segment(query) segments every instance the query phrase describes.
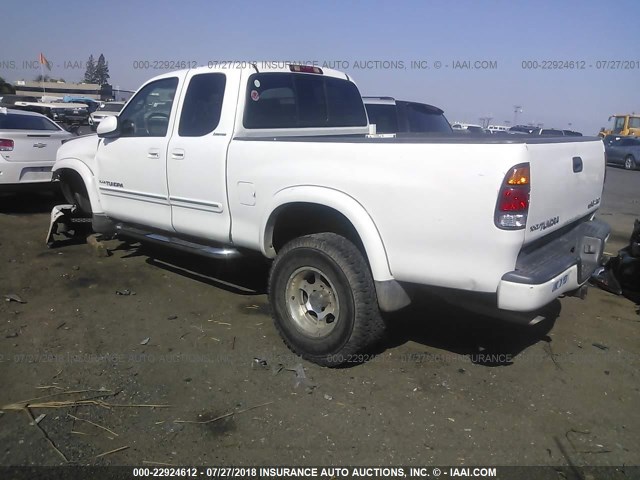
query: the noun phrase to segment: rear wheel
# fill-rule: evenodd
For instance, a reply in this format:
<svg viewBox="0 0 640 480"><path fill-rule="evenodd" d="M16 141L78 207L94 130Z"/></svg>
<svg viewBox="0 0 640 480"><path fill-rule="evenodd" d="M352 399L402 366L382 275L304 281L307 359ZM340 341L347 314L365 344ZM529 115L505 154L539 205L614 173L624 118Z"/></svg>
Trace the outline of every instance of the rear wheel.
<svg viewBox="0 0 640 480"><path fill-rule="evenodd" d="M630 170L635 170L636 168L636 163L634 158L632 155L628 155L625 159L624 164L625 169Z"/></svg>
<svg viewBox="0 0 640 480"><path fill-rule="evenodd" d="M349 363L361 363L367 359L367 351L384 336L385 327L378 307L376 292L369 268L361 252L347 239L332 233L320 233L293 239L282 248L272 266L269 282L269 295L273 309L275 325L287 346L302 357L319 365L333 367Z"/></svg>

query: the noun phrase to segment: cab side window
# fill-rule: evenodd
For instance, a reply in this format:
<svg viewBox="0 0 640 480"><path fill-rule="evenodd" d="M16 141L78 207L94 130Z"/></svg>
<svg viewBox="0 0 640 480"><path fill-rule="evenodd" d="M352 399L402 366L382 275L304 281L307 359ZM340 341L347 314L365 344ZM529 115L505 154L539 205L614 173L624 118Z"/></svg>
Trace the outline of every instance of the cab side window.
<svg viewBox="0 0 640 480"><path fill-rule="evenodd" d="M119 115L118 120L121 137L163 137L167 135L171 111L178 83L178 78L172 77L158 80L148 84L140 90Z"/></svg>
<svg viewBox="0 0 640 480"><path fill-rule="evenodd" d="M191 79L185 97L181 113L178 134L182 137L194 137L203 136L213 132L219 124L226 82L226 75L219 73L195 74Z"/></svg>

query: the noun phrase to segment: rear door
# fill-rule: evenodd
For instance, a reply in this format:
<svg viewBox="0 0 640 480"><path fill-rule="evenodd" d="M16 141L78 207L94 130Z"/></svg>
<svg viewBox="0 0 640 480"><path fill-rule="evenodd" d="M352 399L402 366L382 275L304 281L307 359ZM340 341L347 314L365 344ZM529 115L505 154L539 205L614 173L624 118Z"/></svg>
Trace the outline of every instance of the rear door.
<svg viewBox="0 0 640 480"><path fill-rule="evenodd" d="M167 179L173 228L180 233L222 242L230 242L230 218L227 197L226 168L227 151L234 129L234 121L239 89L241 69L214 72L198 70L189 72L178 108L180 115L173 128L173 134L169 144L167 162Z"/></svg>
<svg viewBox="0 0 640 480"><path fill-rule="evenodd" d="M530 242L564 226L593 212L600 206L605 172L604 147L602 141L598 140L554 143L531 143L526 145L530 166L530 180L531 184L529 209L525 237L525 242Z"/></svg>

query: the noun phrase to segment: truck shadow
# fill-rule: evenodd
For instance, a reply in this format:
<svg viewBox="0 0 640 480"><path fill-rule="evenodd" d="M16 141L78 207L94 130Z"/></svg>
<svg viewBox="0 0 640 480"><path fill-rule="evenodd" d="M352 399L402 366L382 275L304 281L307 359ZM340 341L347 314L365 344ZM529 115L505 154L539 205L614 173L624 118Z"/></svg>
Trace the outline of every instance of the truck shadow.
<svg viewBox="0 0 640 480"><path fill-rule="evenodd" d="M48 213L57 205L66 203L63 196L57 187L48 187L35 189L35 188L17 192L4 192L0 193L0 213L7 214L25 214Z"/></svg>
<svg viewBox="0 0 640 480"><path fill-rule="evenodd" d="M459 355L467 356L472 363L492 367L510 365L517 361L515 357L529 347L541 341L550 344L551 339L548 335L560 313L561 307L560 301L556 300L538 313L546 318L535 325L522 325L480 314L445 301L436 296L421 292L420 297L404 310L384 316L389 326L389 337L380 347L386 350L409 342L414 342L423 346L442 350Z"/></svg>
<svg viewBox="0 0 640 480"><path fill-rule="evenodd" d="M421 291L409 307L391 314L384 314L389 327L389 334L373 353L381 353L411 342L419 344L420 353L437 349L454 354L467 356L473 363L486 366L507 366L517 361L516 356L529 347L541 341L550 344L551 339L548 334L560 313L561 305L557 300L539 313L546 319L533 326L521 325L479 314L444 301L440 297ZM146 264L240 295L251 296L267 294L267 282L270 264L268 260L253 254L230 261L214 260L152 244L123 243L118 249L128 252L125 257L146 256ZM270 309L266 303L257 302L261 305L251 305L256 314L270 316ZM356 366L358 362L347 365L351 367ZM245 307L240 307L246 313Z"/></svg>

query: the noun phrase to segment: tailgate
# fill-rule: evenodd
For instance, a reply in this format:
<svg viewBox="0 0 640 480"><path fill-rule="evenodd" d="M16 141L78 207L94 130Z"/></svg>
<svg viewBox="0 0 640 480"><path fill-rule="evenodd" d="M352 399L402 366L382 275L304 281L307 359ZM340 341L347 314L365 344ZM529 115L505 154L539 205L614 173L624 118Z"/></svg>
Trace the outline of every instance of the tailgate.
<svg viewBox="0 0 640 480"><path fill-rule="evenodd" d="M543 142L527 143L528 159L530 163L531 181L530 199L525 236L525 244L530 242L564 226L595 211L600 205L603 188L605 169L604 148L602 140L595 139L563 140L556 143Z"/></svg>

